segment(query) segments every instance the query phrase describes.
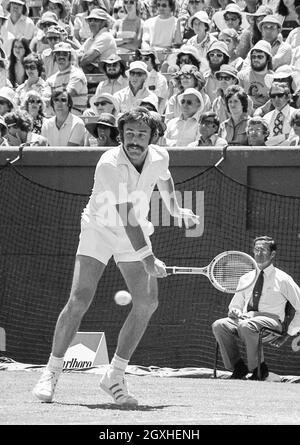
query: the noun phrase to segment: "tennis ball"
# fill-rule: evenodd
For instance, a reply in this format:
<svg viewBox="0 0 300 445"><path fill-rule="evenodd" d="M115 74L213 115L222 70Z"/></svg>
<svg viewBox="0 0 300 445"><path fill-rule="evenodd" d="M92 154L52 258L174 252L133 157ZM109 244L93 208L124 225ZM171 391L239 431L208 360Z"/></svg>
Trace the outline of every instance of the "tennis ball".
<svg viewBox="0 0 300 445"><path fill-rule="evenodd" d="M132 300L131 294L127 291L125 290L121 290L117 292L116 293L114 297L115 302L119 305L125 305L129 304Z"/></svg>

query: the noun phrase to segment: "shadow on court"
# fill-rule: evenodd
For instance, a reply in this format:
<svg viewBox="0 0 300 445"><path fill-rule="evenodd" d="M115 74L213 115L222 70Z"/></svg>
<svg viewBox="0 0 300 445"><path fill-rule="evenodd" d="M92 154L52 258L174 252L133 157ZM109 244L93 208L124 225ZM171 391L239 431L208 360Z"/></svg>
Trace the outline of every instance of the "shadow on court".
<svg viewBox="0 0 300 445"><path fill-rule="evenodd" d="M92 410L97 409L109 410L122 411L138 411L149 412L159 410L161 410L173 407L175 405L139 405L135 407L122 407L116 404L111 403L93 404L83 404L55 402L56 405L67 406L74 406L85 407ZM185 405L180 405L183 407L188 407Z"/></svg>

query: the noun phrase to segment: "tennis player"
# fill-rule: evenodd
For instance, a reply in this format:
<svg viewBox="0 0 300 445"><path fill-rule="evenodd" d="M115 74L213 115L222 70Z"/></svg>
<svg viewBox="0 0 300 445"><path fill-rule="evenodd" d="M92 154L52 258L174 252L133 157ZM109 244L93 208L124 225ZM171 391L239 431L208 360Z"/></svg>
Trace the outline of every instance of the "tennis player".
<svg viewBox="0 0 300 445"><path fill-rule="evenodd" d="M111 396L118 405L127 406L134 406L138 404L137 400L128 392L125 377L125 370L132 355L139 343L158 304L158 289L157 278L162 278L166 276L165 264L153 254L149 236L153 233L153 226L147 219L151 195L156 184L171 215L179 219L180 225L183 220L188 227L199 223L199 216L195 215L190 209L180 208L175 195L173 180L169 171L169 156L167 150L151 143L157 132L157 123L149 111L141 106L122 115L118 122L121 145L110 149L103 154L96 167L93 190L89 201L82 215L81 232L76 256L72 286L69 300L59 316L54 333L52 350L47 366L33 391L34 395L43 402L51 402L59 376L63 368L64 356L80 325L82 319L93 299L99 281L109 260L113 256L125 280L132 297L132 308L120 331L116 350L108 370L100 382L100 387Z"/></svg>

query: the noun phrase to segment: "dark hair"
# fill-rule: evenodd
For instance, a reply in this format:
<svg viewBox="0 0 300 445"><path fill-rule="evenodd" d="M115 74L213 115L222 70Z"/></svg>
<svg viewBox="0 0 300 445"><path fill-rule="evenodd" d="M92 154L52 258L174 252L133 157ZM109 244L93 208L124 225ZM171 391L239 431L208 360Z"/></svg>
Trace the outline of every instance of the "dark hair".
<svg viewBox="0 0 300 445"><path fill-rule="evenodd" d="M249 53L250 54L250 58L251 60L251 55L253 51L256 51L264 53L266 55L267 65L267 69L269 70L273 70L272 57L264 51L260 49L256 48L252 48Z"/></svg>
<svg viewBox="0 0 300 445"><path fill-rule="evenodd" d="M33 119L29 113L27 111L23 110L15 110L17 111L12 111L4 115L4 120L8 127L10 126L14 126L18 128L22 131L26 131L27 133L31 131L33 127Z"/></svg>
<svg viewBox="0 0 300 445"><path fill-rule="evenodd" d="M190 60L190 64L191 64L195 66L199 69L200 69L200 61L196 59L197 58L193 55L189 53L186 53L182 52L178 54L176 60L176 65L179 66L180 66L180 59L182 55L186 55L188 56Z"/></svg>
<svg viewBox="0 0 300 445"><path fill-rule="evenodd" d="M41 58L38 54L32 53L31 53L25 57L24 58L22 62L23 66L25 67L26 64L31 63L35 63L37 68L38 74L38 76L41 76L44 70L44 64Z"/></svg>
<svg viewBox="0 0 300 445"><path fill-rule="evenodd" d="M220 122L219 118L215 112L210 111L202 114L199 121L201 123L207 119L210 118L212 118L215 125L217 125L217 126L219 130Z"/></svg>
<svg viewBox="0 0 300 445"><path fill-rule="evenodd" d="M26 95L21 107L26 111L29 112L28 106L29 104L29 100L33 97L37 98L41 100L41 105L37 114L43 117L44 115L44 103L41 95L38 91L34 90L31 90L26 93Z"/></svg>
<svg viewBox="0 0 300 445"><path fill-rule="evenodd" d="M270 133L268 124L265 119L264 119L260 116L256 116L251 118L250 118L247 124L247 128L246 131L248 134L249 127L253 125L260 125L263 127L264 139L266 141Z"/></svg>
<svg viewBox="0 0 300 445"><path fill-rule="evenodd" d="M275 241L272 237L264 235L265 236L259 236L255 238L253 242L253 246L255 246L256 242L259 241L263 241L269 244L270 250L272 252L277 250L277 245Z"/></svg>
<svg viewBox="0 0 300 445"><path fill-rule="evenodd" d="M153 116L151 111L144 107L140 106L122 114L118 120L117 124L119 132L121 142L124 142L123 132L125 124L133 121L137 122L141 122L149 126L151 133L150 144L152 139L155 135L157 131L157 125L156 120Z"/></svg>
<svg viewBox="0 0 300 445"><path fill-rule="evenodd" d="M165 0L168 2L169 6L170 7L172 12L174 13L176 9L177 6L176 1L177 0ZM157 4L158 0L154 0L154 6L157 7Z"/></svg>
<svg viewBox="0 0 300 445"><path fill-rule="evenodd" d="M120 66L120 75L122 75L122 77L126 77L125 70L126 72L126 67L124 63L121 62L123 61L118 61ZM106 75L106 67L111 64L109 64L104 62L103 63L103 69Z"/></svg>
<svg viewBox="0 0 300 445"><path fill-rule="evenodd" d="M31 53L29 46L28 40L22 37L23 38L15 38L12 43L10 56L9 58L10 60L8 70L8 76L11 83L14 88L18 86L16 82L16 78L15 67L17 59L16 58L14 54L14 46L16 42L21 42L25 50L24 57L24 58L29 54ZM23 83L27 78L27 76L26 71L23 78Z"/></svg>
<svg viewBox="0 0 300 445"><path fill-rule="evenodd" d="M60 95L64 93L67 95L68 100L69 112L73 107L73 103L72 96L68 93L66 89L60 89L55 91L54 91L51 96L50 100L50 104L53 109L54 109L54 100L60 96Z"/></svg>
<svg viewBox="0 0 300 445"><path fill-rule="evenodd" d="M244 113L248 111L248 97L245 91L241 86L237 85L233 85L228 87L225 93L225 101L228 112L230 112L229 109L228 104L229 100L232 96L236 94L240 101L242 105L242 109Z"/></svg>
<svg viewBox="0 0 300 445"><path fill-rule="evenodd" d="M289 11L287 7L284 3L283 0L279 0L279 2L276 9L276 12L281 15L285 17L289 14Z"/></svg>
<svg viewBox="0 0 300 445"><path fill-rule="evenodd" d="M239 25L241 25L242 21L242 15L237 12L230 11L226 11L224 14L224 20L226 23L225 17L226 15L231 14L236 14L234 15L238 16L239 20Z"/></svg>

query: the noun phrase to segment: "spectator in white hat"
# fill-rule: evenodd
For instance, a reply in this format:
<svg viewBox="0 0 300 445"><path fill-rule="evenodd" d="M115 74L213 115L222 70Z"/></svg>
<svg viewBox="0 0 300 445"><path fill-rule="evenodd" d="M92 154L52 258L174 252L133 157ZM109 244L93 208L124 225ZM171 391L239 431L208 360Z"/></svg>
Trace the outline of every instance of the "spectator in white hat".
<svg viewBox="0 0 300 445"><path fill-rule="evenodd" d="M249 27L249 23L247 22L246 15L238 5L237 5L235 1L227 4L224 9L215 12L212 17L212 30L219 32L226 28L231 28L236 30L240 34L246 29Z"/></svg>
<svg viewBox="0 0 300 445"><path fill-rule="evenodd" d="M269 100L269 87L266 83L267 76L273 73L272 66L272 52L270 43L264 40L260 40L250 51L249 56L250 62L250 66L243 69L238 73L238 76L240 84L251 98L253 102L253 106L254 110L264 105Z"/></svg>
<svg viewBox="0 0 300 445"><path fill-rule="evenodd" d="M15 38L13 34L8 30L6 26L4 26L8 18L4 13L3 7L0 4L0 40L2 41L1 48L4 52L5 53L0 55L3 57L7 59L10 54L13 40Z"/></svg>
<svg viewBox="0 0 300 445"><path fill-rule="evenodd" d="M135 61L130 63L129 69L126 73L129 79L129 85L123 89L114 94L114 98L116 101L118 108L118 113L123 113L128 111L140 105L141 101L146 97L150 96L154 96L155 99L157 96L146 87L146 81L148 77L148 71L147 66L144 62L140 61Z"/></svg>
<svg viewBox="0 0 300 445"><path fill-rule="evenodd" d="M268 15L259 23L258 27L262 34L262 39L270 43L271 47L272 55L272 59L273 69L275 70L282 65L287 65L291 64L292 58L292 49L289 43L284 42L281 34L282 28L281 22L276 16L272 15Z"/></svg>
<svg viewBox="0 0 300 445"><path fill-rule="evenodd" d="M160 63L158 58L154 49L149 49L147 50L137 50L136 53L139 58L147 65L148 73L148 77L146 83L146 85L150 91L152 91L157 96L158 100L158 107L157 111L162 114L164 113L168 96L168 83L165 76L160 73L159 69Z"/></svg>
<svg viewBox="0 0 300 445"><path fill-rule="evenodd" d="M9 13L7 17L7 20L4 26L10 32L17 38L24 38L30 42L35 33L35 25L33 21L27 16L28 12L25 1L19 0L10 0L7 6L7 10Z"/></svg>
<svg viewBox="0 0 300 445"><path fill-rule="evenodd" d="M168 146L181 146L185 147L189 144L197 140L199 136L199 120L204 108L204 104L202 96L200 92L193 88L188 88L179 96L179 100L181 108L181 116L171 119L167 124L167 128L165 134L165 144Z"/></svg>
<svg viewBox="0 0 300 445"><path fill-rule="evenodd" d="M45 11L47 12L43 13L41 19L36 23L37 31L30 43L30 47L31 51L40 54L46 49L49 48L49 43L46 37L46 34L49 27L58 25L58 19L55 13L49 11Z"/></svg>
<svg viewBox="0 0 300 445"><path fill-rule="evenodd" d="M46 103L47 111L47 115L52 115L49 109L50 101L52 93L57 90L61 90L63 87L72 97L72 114L81 115L86 108L87 104L87 96L88 92L87 85L87 79L82 69L72 65L72 48L68 43L60 42L55 45L53 52L54 52L54 59L57 63L58 67L58 72L54 74L47 79L43 96Z"/></svg>
<svg viewBox="0 0 300 445"><path fill-rule="evenodd" d="M181 32L183 43L184 43L193 36L195 35L194 31L189 25L189 19L195 14L200 11L203 11L207 7L206 0L183 0L179 8L178 20L181 22Z"/></svg>
<svg viewBox="0 0 300 445"><path fill-rule="evenodd" d="M213 42L218 40L210 33L210 29L211 21L208 16L208 14L204 11L199 11L191 17L188 22L190 27L194 30L195 35L188 40L186 44L195 46L197 48L200 58L206 59L207 50ZM205 67L201 66L201 70L204 71Z"/></svg>
<svg viewBox="0 0 300 445"><path fill-rule="evenodd" d="M244 62L244 59L238 55L238 51L240 40L240 35L232 28L225 28L219 33L218 40L222 42L226 43L227 47L228 47L229 59L229 64L233 66L238 71L240 70Z"/></svg>
<svg viewBox="0 0 300 445"><path fill-rule="evenodd" d="M109 16L105 11L95 7L86 18L89 25L92 36L86 40L78 51L79 63L85 73L99 73L99 63L108 58L111 54L115 54L117 52L117 48L115 40L108 28Z"/></svg>
<svg viewBox="0 0 300 445"><path fill-rule="evenodd" d="M220 68L222 64L228 64L229 60L229 54L227 45L223 42L217 41L212 43L208 49L206 57L208 61L209 65L209 70L204 73L204 77L206 81L205 90L209 97L212 103L217 96L218 84L217 78L216 80L215 74Z"/></svg>
<svg viewBox="0 0 300 445"><path fill-rule="evenodd" d="M230 114L227 108L225 101L225 93L228 87L232 85L235 85L239 83L237 72L234 67L228 64L223 64L220 68L220 70L216 72L216 78L218 82L218 95L215 99L212 104L212 111L216 113L219 117L220 123L224 122L226 119L230 118Z"/></svg>
<svg viewBox="0 0 300 445"><path fill-rule="evenodd" d="M105 1L101 0L81 0L80 5L81 11L78 10L74 15L75 10L76 6L74 0L72 3L72 7L71 18L73 15L74 27L74 35L77 40L80 44L83 44L87 38L91 37L91 32L88 23L85 19L93 9L98 8L102 9L107 12L108 8Z"/></svg>
<svg viewBox="0 0 300 445"><path fill-rule="evenodd" d="M14 110L16 106L16 96L14 90L8 87L4 87L0 88L0 116L4 116L7 113Z"/></svg>
<svg viewBox="0 0 300 445"><path fill-rule="evenodd" d="M55 59L55 54L53 51L56 44L62 41L62 35L59 26L50 26L46 32L45 37L48 43L49 47L42 52L41 56L44 66L45 74L45 78L47 79L58 71L58 67L57 63Z"/></svg>

